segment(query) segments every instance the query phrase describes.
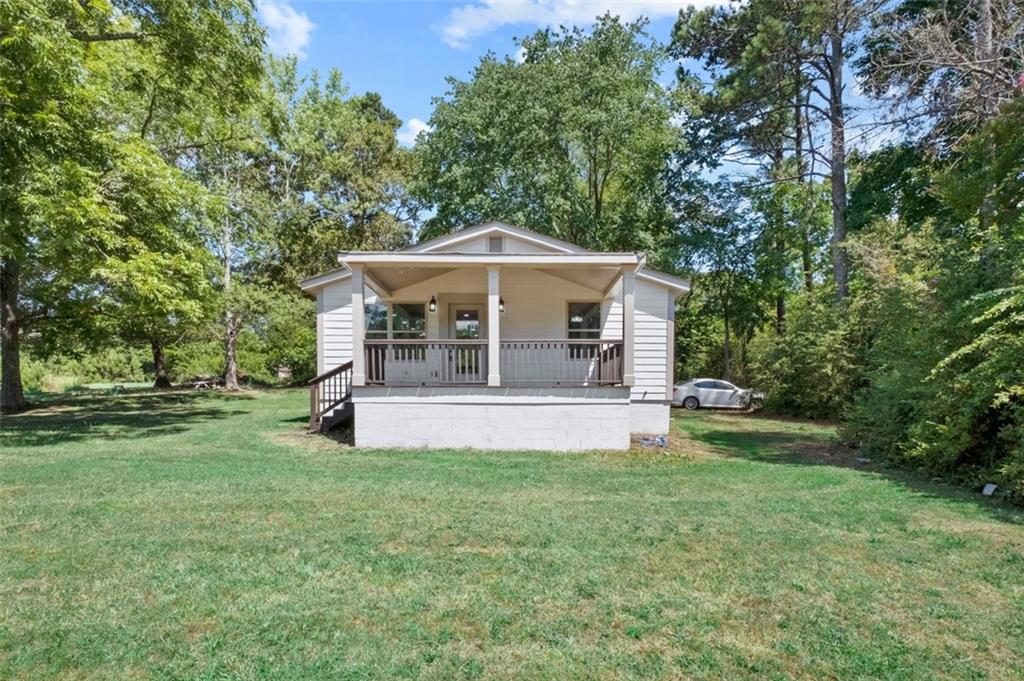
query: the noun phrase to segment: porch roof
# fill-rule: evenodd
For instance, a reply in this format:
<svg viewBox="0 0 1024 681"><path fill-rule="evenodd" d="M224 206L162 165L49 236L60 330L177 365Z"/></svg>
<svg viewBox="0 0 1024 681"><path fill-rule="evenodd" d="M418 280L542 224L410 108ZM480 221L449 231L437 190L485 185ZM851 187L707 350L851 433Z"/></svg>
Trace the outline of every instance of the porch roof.
<svg viewBox="0 0 1024 681"><path fill-rule="evenodd" d="M304 292L314 294L322 287L351 277L351 265L364 267L368 284L379 293L388 296L391 292L456 269L483 268L489 265L536 269L599 291L607 290L615 281L623 267L635 267L637 278L669 288L677 296L690 291L690 283L680 278L645 267L642 256L630 253L529 254L475 254L384 252L359 252L339 255L341 268L301 281L299 285Z"/></svg>
<svg viewBox="0 0 1024 681"><path fill-rule="evenodd" d="M338 261L342 268L299 282L303 292L312 293L323 286L349 277L353 266L363 269L369 285L383 295L453 270L491 266L533 268L599 291L606 291L617 279L623 268L634 268L637 277L670 289L677 296L690 290L689 281L647 268L643 254L587 251L573 244L522 228L498 222L491 222L472 227L409 247L401 251L359 251L339 254ZM514 252L482 253L451 250L468 241L490 234L508 235L520 240L547 248L549 252L518 253Z"/></svg>

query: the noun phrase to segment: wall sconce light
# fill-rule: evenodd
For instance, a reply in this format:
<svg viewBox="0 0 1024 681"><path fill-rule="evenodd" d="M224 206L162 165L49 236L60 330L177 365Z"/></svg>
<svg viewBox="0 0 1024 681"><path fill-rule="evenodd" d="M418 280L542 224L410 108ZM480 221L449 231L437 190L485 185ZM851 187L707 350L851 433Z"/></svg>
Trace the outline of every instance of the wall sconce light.
<svg viewBox="0 0 1024 681"><path fill-rule="evenodd" d="M505 304L503 298L504 297L499 297L499 303L498 305L499 313L504 313L505 311Z"/></svg>
<svg viewBox="0 0 1024 681"><path fill-rule="evenodd" d="M432 296L428 304L428 309L431 313L436 312L437 307L437 303L436 298Z"/></svg>

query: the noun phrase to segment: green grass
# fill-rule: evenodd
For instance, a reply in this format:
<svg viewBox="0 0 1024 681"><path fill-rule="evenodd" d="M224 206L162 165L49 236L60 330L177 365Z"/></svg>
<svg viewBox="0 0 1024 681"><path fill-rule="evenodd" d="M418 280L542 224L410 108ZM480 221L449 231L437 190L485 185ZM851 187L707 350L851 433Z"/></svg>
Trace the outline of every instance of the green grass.
<svg viewBox="0 0 1024 681"><path fill-rule="evenodd" d="M974 495L879 468L858 470L848 454L830 448L829 426L736 415L677 414L671 451L587 454L361 451L324 438L301 436L306 398L300 391L272 391L228 397L215 393L132 394L66 398L37 411L3 419L0 456L0 678L553 678L1007 678L1024 676L1024 526L1021 514Z"/></svg>

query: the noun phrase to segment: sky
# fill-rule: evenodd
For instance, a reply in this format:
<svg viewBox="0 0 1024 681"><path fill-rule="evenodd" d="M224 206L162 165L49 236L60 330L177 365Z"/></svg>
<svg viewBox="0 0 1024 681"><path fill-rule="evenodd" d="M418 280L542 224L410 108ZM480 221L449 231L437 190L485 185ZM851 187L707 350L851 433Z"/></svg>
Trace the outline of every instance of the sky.
<svg viewBox="0 0 1024 681"><path fill-rule="evenodd" d="M642 15L651 20L647 30L656 40L667 42L679 9L691 4L706 6L714 0L458 0L452 2L340 0L258 0L259 16L268 31L268 45L275 54L297 54L301 69L325 72L332 68L340 69L353 94L375 90L404 123L398 137L403 144L411 144L416 134L425 127L433 108L432 99L447 92L446 77L466 78L482 56L491 51L500 56L516 54L515 38L525 36L542 27L565 25L589 26L596 17L608 11L630 21ZM665 73L665 82L671 81L672 73Z"/></svg>

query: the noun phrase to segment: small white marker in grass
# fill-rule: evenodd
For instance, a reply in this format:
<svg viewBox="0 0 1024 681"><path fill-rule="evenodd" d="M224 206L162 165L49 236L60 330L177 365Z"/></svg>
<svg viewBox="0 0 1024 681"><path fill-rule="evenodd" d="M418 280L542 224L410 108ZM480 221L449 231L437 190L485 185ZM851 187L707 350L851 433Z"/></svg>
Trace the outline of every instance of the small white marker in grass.
<svg viewBox="0 0 1024 681"><path fill-rule="evenodd" d="M989 483L983 487L982 494L986 496L992 496L997 489L997 485Z"/></svg>

